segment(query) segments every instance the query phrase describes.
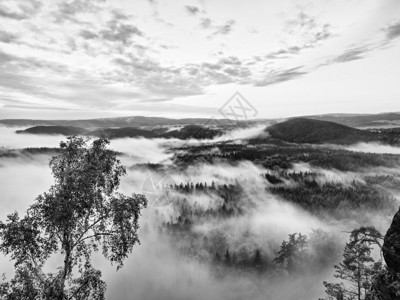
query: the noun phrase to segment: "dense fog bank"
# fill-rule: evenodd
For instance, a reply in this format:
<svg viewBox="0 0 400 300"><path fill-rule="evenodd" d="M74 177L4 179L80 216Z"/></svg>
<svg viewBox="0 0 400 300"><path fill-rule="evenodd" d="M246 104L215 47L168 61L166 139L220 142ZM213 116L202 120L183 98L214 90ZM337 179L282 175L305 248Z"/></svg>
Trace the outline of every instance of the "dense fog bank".
<svg viewBox="0 0 400 300"><path fill-rule="evenodd" d="M319 216L271 192L273 185L262 176L267 173L279 175L280 170L271 170L247 161L234 163L198 163L187 165L184 169L168 168L173 165L171 146L189 145L195 141L132 138L112 140L110 147L126 154L120 158L129 170L121 182L120 191L125 194L143 193L148 197L150 206L143 211L140 233L141 245L137 245L125 263L125 267L117 272L97 254L94 259L97 267L101 269L108 286L107 296L111 299L226 299L315 299L324 295L322 280L332 279L332 267L339 259L349 231L360 226L372 225L383 231L388 227L392 216L369 211L352 211L354 218L340 220L329 215ZM0 217L3 221L6 215L16 210L23 213L38 195L46 191L53 181L48 164L50 157L45 155L32 155L28 157L0 157L0 180L2 187L2 200L0 204ZM310 174L318 186L333 184L350 189L355 185L367 185L366 177L376 174L390 174L397 177L400 173L396 168L367 169L349 172L320 168L307 163L300 162L292 165L285 173L289 179L283 177L278 186L290 189L300 184L294 178L299 174ZM174 233L171 228L181 214L179 203L184 203L188 208L205 213L210 210L218 210L225 200L216 190L187 193L169 189L171 186L199 182L219 187L228 186L239 190L237 205L241 211L226 217L217 216L200 219L191 225L190 231ZM276 255L283 240L293 233L302 233L310 236L309 248L314 261L309 261L298 271L290 273L283 269L273 266L272 260ZM215 251L224 251L229 249L245 256L260 249L266 269L259 273L250 270L219 267L213 263ZM55 147L64 138L57 136L35 137L26 139L25 135L18 135L2 127L5 147L20 148L30 146L42 146ZM204 237L216 242L208 252L196 246ZM2 272L12 272L12 265L1 257ZM145 165L149 163L164 163L167 167L160 171ZM260 134L260 128L255 128L238 138Z"/></svg>

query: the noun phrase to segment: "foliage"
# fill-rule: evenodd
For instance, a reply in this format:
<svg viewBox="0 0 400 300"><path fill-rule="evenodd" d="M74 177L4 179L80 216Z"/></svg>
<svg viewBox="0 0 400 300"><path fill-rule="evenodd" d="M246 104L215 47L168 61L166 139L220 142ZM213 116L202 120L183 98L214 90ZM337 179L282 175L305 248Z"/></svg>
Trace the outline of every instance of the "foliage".
<svg viewBox="0 0 400 300"><path fill-rule="evenodd" d="M345 295L346 291L344 287L343 283L329 283L325 281L323 283L324 287L325 285L326 291L325 289L326 294L335 299L340 300L344 300Z"/></svg>
<svg viewBox="0 0 400 300"><path fill-rule="evenodd" d="M62 152L49 162L55 181L49 190L37 198L34 204L29 207L26 215L21 219L17 213L9 214L6 222L0 222L0 250L14 261L15 277L9 281L3 281L0 286L2 299L55 299L59 300L74 299L104 299L106 285L101 279L101 272L91 266L91 254L101 247L103 255L119 268L134 246L139 241L137 233L140 212L147 202L143 195L135 194L128 197L117 192L121 176L125 175L125 169L117 158L115 153L106 149L108 142L105 138L96 140L89 146L85 139L78 137L69 137L66 142L61 142ZM43 268L47 260L53 255L62 255L63 264L53 273L45 274Z"/></svg>
<svg viewBox="0 0 400 300"><path fill-rule="evenodd" d="M344 217L356 209L374 209L376 210L391 209L396 201L394 197L386 191L375 187L355 182L347 186L339 182L326 182L322 184L318 184L315 179L312 178L310 174L301 172L297 174L283 177L288 177L297 184L293 186L274 186L270 188L271 192L278 195L291 202L299 205L303 208L319 215L324 215L328 214L332 216Z"/></svg>
<svg viewBox="0 0 400 300"><path fill-rule="evenodd" d="M304 259L307 254L307 236L300 233L289 234L289 241L283 241L281 245L280 252L279 250L278 255L274 260L275 263L283 265L290 271L294 271L299 266L301 261Z"/></svg>
<svg viewBox="0 0 400 300"><path fill-rule="evenodd" d="M373 249L373 245L380 245L379 238L381 238L381 234L373 227L362 227L352 231L350 235L350 241L345 246L343 254L343 260L339 264L334 266L335 270L335 277L339 279L344 280L346 284L330 283L324 282L327 294L338 299L369 299L373 278L382 271L382 260L374 261L371 253Z"/></svg>
<svg viewBox="0 0 400 300"><path fill-rule="evenodd" d="M383 166L389 168L399 164L400 160L398 155L355 152L347 150L313 146L282 143L278 143L274 140L270 141L254 141L250 140L248 144L213 143L208 145L193 146L191 145L184 148L178 148L178 150L185 150L184 155L181 151L177 151L174 157L175 165L183 168L190 164L194 164L197 162L206 162L211 163L215 161L222 161L232 164L236 164L242 161L249 161L269 169L279 168L284 169L289 169L295 163L304 162L314 166L330 169L336 169L342 171L358 171L363 168ZM205 151L215 149L217 147L220 151Z"/></svg>

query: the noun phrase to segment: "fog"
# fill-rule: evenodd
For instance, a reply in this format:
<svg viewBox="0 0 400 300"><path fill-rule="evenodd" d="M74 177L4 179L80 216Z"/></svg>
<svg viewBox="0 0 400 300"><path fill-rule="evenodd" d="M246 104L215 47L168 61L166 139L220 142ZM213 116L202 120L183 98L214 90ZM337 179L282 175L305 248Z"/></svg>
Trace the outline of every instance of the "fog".
<svg viewBox="0 0 400 300"><path fill-rule="evenodd" d="M0 130L1 142L0 147L15 149L25 148L32 147L58 147L61 140L65 139L65 137L61 135L44 135L22 134L16 134L16 131L26 129L26 127L20 128L16 127L12 127L0 126Z"/></svg>
<svg viewBox="0 0 400 300"><path fill-rule="evenodd" d="M264 131L268 124L260 124L246 128L239 128L231 131L225 134L220 137L215 138L214 141L236 140L244 140L258 137L261 138L265 138L269 136L268 132Z"/></svg>
<svg viewBox="0 0 400 300"><path fill-rule="evenodd" d="M121 182L120 191L125 194L148 192L144 187L150 181L154 189L149 197L150 205L143 213L140 233L141 245L135 246L131 255L126 259L124 268L118 271L98 255L94 257L95 267L101 269L108 286L107 293L108 299L136 299L140 300L163 299L256 299L286 300L293 299L316 299L325 295L322 280L329 280L332 276L333 262L337 261L348 235L343 233L362 225L374 225L380 228L387 228L390 219L372 213L363 218L371 223L365 224L358 223L357 219L342 222L332 219L321 219L290 203L268 192L269 183L260 176L270 171L248 162L241 162L234 166L227 164L198 164L189 166L184 171L158 172L142 167L131 167ZM243 189L243 198L241 202L245 214L225 219L213 219L194 226L193 231L201 236L213 236L223 233L226 243L230 249L252 249L261 248L264 256L269 259L275 256L282 241L287 239L288 235L297 232L309 234L315 229L321 228L326 234L325 251L322 255L328 255L327 261L306 267L302 275L291 275L282 270L272 270L260 276L255 273L228 272L221 277L215 272L207 253L200 253L198 257L184 255L178 250L185 240L176 243L167 235L158 231L158 226L164 221L177 216L169 200L159 199L163 192L162 186L166 184L193 182L206 182L210 184L212 180L217 184L236 184ZM27 157L13 158L0 158L0 178L2 194L0 205L0 217L2 221L7 214L16 210L23 213L38 195L46 191L52 183L52 177L48 165L49 157L36 155ZM115 139L111 143L111 148L126 154L121 161L128 166L137 163L155 163L162 162L170 164L173 153L168 150L168 145L182 145L185 141L158 139ZM15 148L44 146L55 147L66 137L54 136L18 135L14 133L15 128L0 128L2 139L2 146ZM314 167L308 164L301 163L294 165L291 171L316 172L320 183L333 181L348 184L355 180L361 183L368 170L362 173L342 172ZM186 195L187 200L192 206L196 203L205 209L221 201L218 196L196 195ZM265 126L236 131L232 134L239 139L259 135ZM0 258L1 271L9 274L13 265Z"/></svg>
<svg viewBox="0 0 400 300"><path fill-rule="evenodd" d="M328 183L340 183L346 186L350 186L354 182L366 184L362 177L363 172L362 174L354 172L345 172L334 169L324 169L319 167L313 166L307 163L295 163L289 172L292 171L297 173L300 172L307 172L316 174L315 180L321 185Z"/></svg>
<svg viewBox="0 0 400 300"><path fill-rule="evenodd" d="M392 154L400 154L400 147L396 147L388 145L386 145L378 143L359 143L357 144L345 147L345 149L352 151L359 152L371 153Z"/></svg>
<svg viewBox="0 0 400 300"><path fill-rule="evenodd" d="M127 260L125 268L115 274L107 273L108 293L111 299L240 299L295 299L309 299L310 296L315 297L323 293L323 287L315 273L303 278L293 277L287 274L273 274L259 277L254 274L241 275L232 273L218 279L209 264L179 254L166 235L158 233L157 227L161 219L154 219L154 207L150 206L142 218L142 243ZM224 165L208 165L190 166L184 174L172 173L167 176L178 182L190 179L194 182L214 180L220 184L235 182L241 184L245 191L248 210L245 215L223 221L212 221L203 223L192 230L198 234L212 237L217 232L224 233L231 249L261 246L272 255L289 233L298 232L308 233L314 228L324 228L329 230L329 226L306 212L265 192L265 184L259 175L264 171L249 163L242 163L235 167ZM126 193L129 191L126 181L138 178L136 172L131 171L120 188ZM174 213L169 208L158 204L157 210ZM330 270L318 270L318 274L330 275ZM199 201L198 197L189 197L188 202L193 203ZM304 286L309 286L312 282L314 287L304 290Z"/></svg>

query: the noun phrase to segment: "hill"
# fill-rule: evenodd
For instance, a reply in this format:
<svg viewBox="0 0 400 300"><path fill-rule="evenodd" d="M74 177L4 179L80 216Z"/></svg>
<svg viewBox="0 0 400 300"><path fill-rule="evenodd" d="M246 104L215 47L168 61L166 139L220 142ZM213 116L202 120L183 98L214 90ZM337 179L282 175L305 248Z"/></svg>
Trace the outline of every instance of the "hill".
<svg viewBox="0 0 400 300"><path fill-rule="evenodd" d="M396 127L400 126L400 113L381 113L379 114L362 114L358 115L350 114L331 114L323 115L305 116L305 118L326 121L334 122L340 124L352 127L365 128L370 127Z"/></svg>
<svg viewBox="0 0 400 300"><path fill-rule="evenodd" d="M0 124L8 126L69 126L87 128L94 128L127 127L152 126L188 125L205 125L210 122L210 118L192 118L176 119L157 117L132 116L132 117L102 118L97 119L75 120L41 120L19 119L6 119L0 120ZM214 121L221 126L232 125L233 121L228 119L215 119Z"/></svg>
<svg viewBox="0 0 400 300"><path fill-rule="evenodd" d="M323 143L342 144L353 144L359 142L363 142L378 141L379 139L377 135L371 132L353 128L332 122L303 118L295 118L276 124L266 128L271 137L288 142L297 143L304 143L319 144Z"/></svg>
<svg viewBox="0 0 400 300"><path fill-rule="evenodd" d="M111 138L141 137L148 138L168 138L187 139L191 138L200 139L210 139L223 133L223 131L215 129L211 129L203 126L193 125L187 125L180 129L170 130L170 131L164 128L151 129L151 130L137 128L135 127L111 128L98 129L93 131L88 132L86 135L99 137L104 136Z"/></svg>
<svg viewBox="0 0 400 300"><path fill-rule="evenodd" d="M24 130L20 130L16 131L16 133L31 134L37 134L56 135L63 135L67 136L74 135L79 135L84 134L87 130L83 128L78 127L66 126L33 126L35 127L31 127Z"/></svg>

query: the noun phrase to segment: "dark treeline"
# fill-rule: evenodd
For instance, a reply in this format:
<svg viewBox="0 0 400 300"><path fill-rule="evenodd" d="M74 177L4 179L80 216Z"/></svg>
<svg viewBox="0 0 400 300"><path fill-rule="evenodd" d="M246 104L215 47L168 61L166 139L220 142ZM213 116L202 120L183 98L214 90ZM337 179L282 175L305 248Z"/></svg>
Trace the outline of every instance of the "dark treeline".
<svg viewBox="0 0 400 300"><path fill-rule="evenodd" d="M201 182L170 185L164 186L164 190L168 196L168 202L172 204L174 211L178 213L178 217L169 221L165 225L175 229L180 229L182 225L186 226L190 224L197 223L201 221L222 217L229 217L239 215L243 213L243 190L240 185L226 184L216 185L213 181L209 184ZM187 199L193 194L200 194L207 195L210 199L207 207L201 206L196 201L193 203Z"/></svg>
<svg viewBox="0 0 400 300"><path fill-rule="evenodd" d="M271 192L278 195L287 200L315 213L322 214L327 213L337 215L342 217L353 210L362 208L367 209L391 209L397 200L390 194L383 190L378 190L364 184L356 183L350 186L344 186L339 183L327 183L320 185L314 180L310 181L306 180L304 184L291 187L271 187Z"/></svg>
<svg viewBox="0 0 400 300"><path fill-rule="evenodd" d="M353 180L350 184L344 184L340 182L329 181L321 182L318 179L318 174L314 172L287 172L283 171L278 173L267 173L262 175L271 185L268 189L272 193L313 213L319 216L329 215L341 218L346 217L355 209L376 210L390 210L395 206L396 201L395 197L380 186L383 184L389 184L396 180L393 176L377 177L368 176L368 184ZM246 179L240 184L225 184L217 185L212 181L211 183L203 182L194 183L190 182L164 186L164 188L181 194L204 193L210 196L214 195L224 200L220 203L210 200L210 208L204 211L200 210L193 211L188 203L186 210L178 209L178 211L182 211L189 212L190 217L183 212L182 218L186 218L204 216L227 216L240 214L243 210L241 205L243 198L241 184L246 184ZM286 185L283 180L290 180L293 184Z"/></svg>
<svg viewBox="0 0 400 300"><path fill-rule="evenodd" d="M222 219L232 219L245 213L251 203L244 192L242 187L249 180L244 179L242 183L230 184L217 184L213 181L209 182L188 182L163 186L169 202L173 207L177 215L161 225L160 230L172 237L176 245L183 254L210 263L220 271L226 270L242 272L247 271L262 273L278 268L283 268L291 272L307 269L306 265L319 265L328 266L332 264L340 251L323 231L317 230L305 238L300 235L289 236L289 240L283 244L290 248L286 254L279 253L277 249L271 252L271 245L261 245L252 240L248 240L245 233L242 238L244 244L233 247L225 233L217 230L209 233L200 233L195 230L196 226L210 222L218 222ZM321 174L314 172L288 172L283 170L261 174L266 181L266 189L289 202L293 203L316 215L334 217L338 219L345 219L350 217L355 211L380 210L386 209L391 212L396 200L392 195L380 188L379 184L393 180L395 178L378 176L368 176L368 184L354 180L347 183L328 181L321 179ZM192 196L207 196L210 202L206 206L198 204ZM285 257L291 253L295 258ZM303 248L301 252L297 247ZM273 260L280 255L281 258ZM300 243L301 238L305 240Z"/></svg>
<svg viewBox="0 0 400 300"><path fill-rule="evenodd" d="M398 155L355 152L341 149L334 149L322 147L316 147L300 145L272 145L268 144L244 145L227 144L222 143L215 145L202 145L183 148L177 148L186 150L185 154L176 154L174 158L175 163L183 167L193 163L203 162L212 163L215 159L225 162L236 164L240 161L247 160L269 169L277 168L284 169L290 169L294 163L305 162L315 166L330 169L335 169L343 171L357 171L362 168L375 167L381 166L386 167L392 167L400 164L400 159ZM209 150L217 146L219 150L212 153Z"/></svg>
<svg viewBox="0 0 400 300"><path fill-rule="evenodd" d="M278 195L286 200L299 205L302 207L319 215L324 215L328 214L342 217L353 210L362 208L370 210L392 209L395 205L396 199L384 189L380 188L380 185L390 185L398 181L394 176L367 176L367 184L354 180L346 185L340 182L318 180L319 173L311 172L283 172L267 173L263 175L267 181L273 185L270 189L271 192ZM283 179L296 183L292 185L285 185Z"/></svg>

